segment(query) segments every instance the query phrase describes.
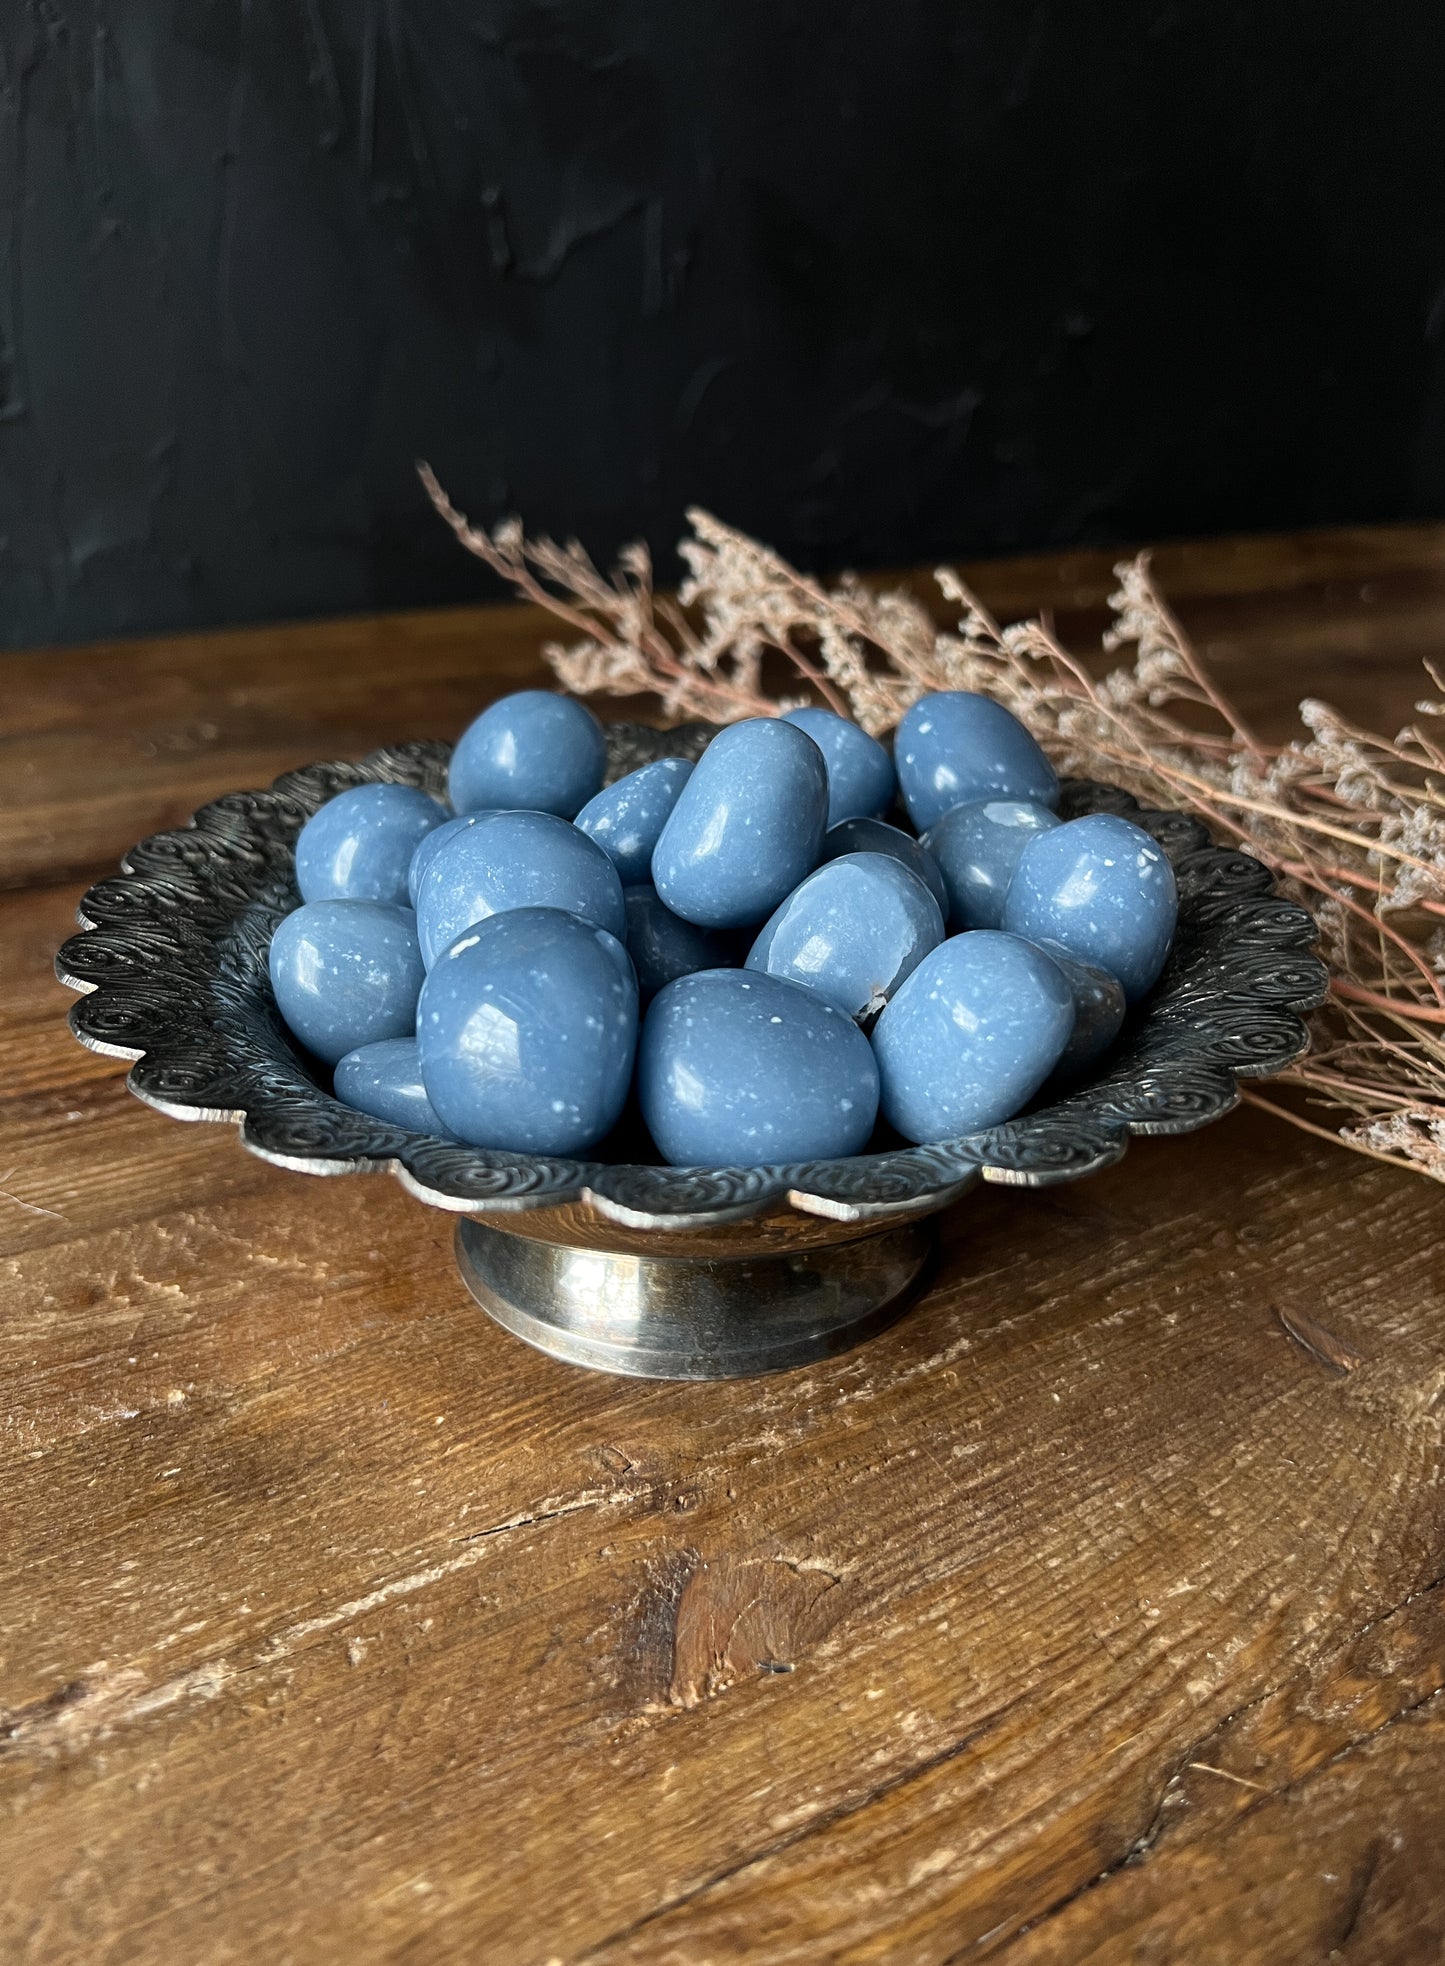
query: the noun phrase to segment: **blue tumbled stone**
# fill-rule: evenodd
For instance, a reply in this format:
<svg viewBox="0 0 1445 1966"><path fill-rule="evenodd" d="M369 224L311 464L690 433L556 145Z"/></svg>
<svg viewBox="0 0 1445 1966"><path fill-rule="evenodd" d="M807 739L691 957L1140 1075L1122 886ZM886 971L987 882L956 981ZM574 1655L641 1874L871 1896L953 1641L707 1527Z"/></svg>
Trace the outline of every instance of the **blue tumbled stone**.
<svg viewBox="0 0 1445 1966"><path fill-rule="evenodd" d="M1029 801L992 800L950 808L925 835L923 845L939 865L949 895L949 918L955 929L998 928L1002 923L1005 898L1016 867L1026 845L1035 834L1059 826L1059 818L1046 807Z"/></svg>
<svg viewBox="0 0 1445 1966"><path fill-rule="evenodd" d="M551 908L520 908L482 920L445 952L429 972L418 1006L417 1036L424 1086L434 1109L449 1132L477 1147L547 1155L573 1155L593 1147L615 1125L627 1097L637 1040L638 1000L632 964L620 942L593 924Z"/></svg>
<svg viewBox="0 0 1445 1966"><path fill-rule="evenodd" d="M487 808L551 812L569 820L600 790L605 770L606 746L602 728L591 712L573 698L547 691L532 690L505 696L479 715L460 737L451 760L449 786L451 801L458 813Z"/></svg>
<svg viewBox="0 0 1445 1966"><path fill-rule="evenodd" d="M674 1165L737 1166L833 1158L857 1154L866 1145L877 1117L878 1072L867 1040L854 1022L817 994L764 974L725 968L682 977L658 994L645 1018L638 1053L638 1093L643 1116L663 1159Z"/></svg>
<svg viewBox="0 0 1445 1966"><path fill-rule="evenodd" d="M424 973L412 910L362 901L330 900L304 904L283 919L273 935L267 959L276 1002L288 1027L307 1050L331 1065L361 1045L413 1034L417 999Z"/></svg>
<svg viewBox="0 0 1445 1966"><path fill-rule="evenodd" d="M625 887L651 881L651 857L662 831L692 773L692 763L670 757L645 765L598 793L577 815L575 825L602 848L613 862Z"/></svg>
<svg viewBox="0 0 1445 1966"><path fill-rule="evenodd" d="M1173 870L1160 846L1140 828L1118 815L1098 813L1072 820L1031 840L1020 857L1005 904L1004 927L1038 942L1057 941L1073 956L1097 965L1120 980L1128 1003L1138 1002L1155 984L1166 960L1176 925L1178 900Z"/></svg>
<svg viewBox="0 0 1445 1966"><path fill-rule="evenodd" d="M924 959L884 1010L872 1035L881 1079L881 1111L902 1137L919 1144L949 1140L1003 1123L1020 1111L1049 1076L1068 1042L1075 1015L1073 993L1059 966L1043 950L1015 936L986 929L953 936Z"/></svg>
<svg viewBox="0 0 1445 1966"><path fill-rule="evenodd" d="M353 787L328 800L303 826L296 843L296 878L304 902L332 899L363 900L394 906L409 905L408 869L417 845L443 826L448 814L438 802L414 787L388 783L373 783Z"/></svg>
<svg viewBox="0 0 1445 1966"><path fill-rule="evenodd" d="M621 939L626 931L623 890L614 865L600 847L559 816L543 812L501 811L483 815L439 849L417 886L417 919L422 952L428 968L470 926L509 909L543 907L577 915Z"/></svg>
<svg viewBox="0 0 1445 1966"><path fill-rule="evenodd" d="M710 928L758 925L817 863L825 829L828 798L826 765L820 748L803 731L781 719L761 718L730 725L713 738L696 766L660 836L652 861L653 884L667 907L685 919Z"/></svg>
<svg viewBox="0 0 1445 1966"><path fill-rule="evenodd" d="M346 1054L336 1065L332 1085L336 1098L349 1107L384 1121L426 1134L445 1136L446 1130L428 1100L422 1080L418 1047L414 1038L400 1038L370 1043Z"/></svg>
<svg viewBox="0 0 1445 1966"><path fill-rule="evenodd" d="M1126 1016L1126 1000L1120 981L1097 965L1074 958L1056 942L1040 944L1062 970L1070 985L1075 1002L1075 1021L1070 1038L1052 1076L1061 1085L1077 1079L1106 1053L1119 1034Z"/></svg>
<svg viewBox="0 0 1445 1966"><path fill-rule="evenodd" d="M487 814L486 810L454 816L428 834L417 844L408 869L407 882L410 905L415 908L421 881L435 856L448 842L462 832L468 830Z"/></svg>
<svg viewBox="0 0 1445 1966"><path fill-rule="evenodd" d="M924 695L902 717L895 736L894 761L902 794L913 824L923 834L955 805L997 798L1026 800L1053 808L1059 798L1059 781L1045 754L1023 724L1001 704L974 692L949 691Z"/></svg>
<svg viewBox="0 0 1445 1966"><path fill-rule="evenodd" d="M730 966L733 953L725 936L683 920L666 908L650 884L627 887L624 891L627 920L626 945L636 971L640 997L644 1005L670 982L696 971Z"/></svg>
<svg viewBox="0 0 1445 1966"><path fill-rule="evenodd" d="M819 746L825 757L829 795L827 822L829 828L856 817L876 817L889 809L897 787L892 762L885 748L853 721L822 708L803 707L787 713L785 719L805 731Z"/></svg>
<svg viewBox="0 0 1445 1966"><path fill-rule="evenodd" d="M758 936L745 966L814 990L849 1016L862 1019L876 1014L929 951L943 941L944 925L940 907L921 879L890 855L859 853L832 860L814 872L778 908Z"/></svg>
<svg viewBox="0 0 1445 1966"><path fill-rule="evenodd" d="M821 852L824 862L852 853L878 853L894 858L925 882L947 920L949 908L948 892L940 870L932 855L911 835L882 820L864 817L849 820L829 829Z"/></svg>

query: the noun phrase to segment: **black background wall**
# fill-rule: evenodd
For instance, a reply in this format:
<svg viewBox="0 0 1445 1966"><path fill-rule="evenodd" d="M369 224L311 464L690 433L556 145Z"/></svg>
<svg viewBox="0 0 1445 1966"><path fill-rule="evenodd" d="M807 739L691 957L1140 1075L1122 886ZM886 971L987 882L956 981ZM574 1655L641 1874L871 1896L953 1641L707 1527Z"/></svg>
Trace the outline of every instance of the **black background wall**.
<svg viewBox="0 0 1445 1966"><path fill-rule="evenodd" d="M22 642L463 598L485 585L428 512L411 471L424 454L471 512L579 534L599 555L639 532L666 549L695 499L818 567L1072 542L1445 513L1445 12L1427 0L965 0L865 5L819 0L0 0L0 640Z"/></svg>

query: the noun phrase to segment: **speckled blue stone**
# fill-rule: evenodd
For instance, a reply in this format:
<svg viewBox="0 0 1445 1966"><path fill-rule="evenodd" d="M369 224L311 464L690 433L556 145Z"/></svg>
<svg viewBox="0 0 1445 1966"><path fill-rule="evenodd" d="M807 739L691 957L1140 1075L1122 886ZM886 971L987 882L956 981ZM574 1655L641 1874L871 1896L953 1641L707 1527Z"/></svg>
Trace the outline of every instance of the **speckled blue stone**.
<svg viewBox="0 0 1445 1966"><path fill-rule="evenodd" d="M925 882L947 920L949 909L949 898L941 871L933 857L917 840L897 827L878 819L856 817L828 830L821 855L825 862L850 853L873 853L889 855Z"/></svg>
<svg viewBox="0 0 1445 1966"><path fill-rule="evenodd" d="M1020 858L1005 904L1004 927L1035 941L1058 941L1069 953L1118 977L1129 1004L1139 1001L1156 983L1167 957L1177 919L1177 887L1168 859L1154 840L1131 822L1114 814L1092 814L1068 822L1031 840Z"/></svg>
<svg viewBox="0 0 1445 1966"><path fill-rule="evenodd" d="M872 1036L881 1079L881 1109L886 1119L905 1139L921 1144L949 1140L1003 1123L1020 1111L1049 1076L1069 1040L1075 1013L1071 987L1056 963L1035 945L999 931L979 930L953 936L925 958L883 1012Z"/></svg>
<svg viewBox="0 0 1445 1966"><path fill-rule="evenodd" d="M424 1084L433 1107L448 1130L473 1146L547 1155L573 1155L590 1149L615 1125L627 1097L637 1039L638 999L632 964L618 940L590 923L548 907L510 910L481 922L440 958L428 975L418 1006L417 1036Z"/></svg>
<svg viewBox="0 0 1445 1966"><path fill-rule="evenodd" d="M785 720L804 730L819 746L825 757L829 792L827 824L830 828L854 817L875 817L889 810L897 787L892 761L884 747L852 721L823 708L805 707L787 713Z"/></svg>
<svg viewBox="0 0 1445 1966"><path fill-rule="evenodd" d="M420 883L436 854L453 838L472 827L488 813L484 811L464 814L448 819L445 823L426 835L418 844L412 856L407 877L410 904L415 909Z"/></svg>
<svg viewBox="0 0 1445 1966"><path fill-rule="evenodd" d="M411 1035L424 972L412 910L362 901L329 900L304 904L282 920L273 936L268 956L270 977L277 1004L288 1027L305 1048L332 1066L360 1045Z"/></svg>
<svg viewBox="0 0 1445 1966"><path fill-rule="evenodd" d="M392 906L409 905L408 870L417 845L443 825L448 815L439 803L416 788L391 783L375 783L352 787L329 800L304 824L296 843L296 878L304 902L337 899L370 901Z"/></svg>
<svg viewBox="0 0 1445 1966"><path fill-rule="evenodd" d="M482 816L438 851L417 887L417 921L422 953L428 969L455 940L474 924L511 909L539 907L558 909L590 921L620 939L627 932L623 892L615 867L600 847L558 816L541 812L501 811Z"/></svg>
<svg viewBox="0 0 1445 1966"><path fill-rule="evenodd" d="M546 691L524 691L501 698L476 718L459 739L451 760L449 786L451 801L458 813L488 808L550 812L570 820L602 787L607 751L601 726L589 710L573 698Z"/></svg>
<svg viewBox="0 0 1445 1966"><path fill-rule="evenodd" d="M1097 966L1072 957L1058 943L1040 944L1058 965L1071 986L1075 1005L1075 1021L1070 1038L1052 1076L1061 1085L1076 1079L1102 1058L1119 1034L1126 1015L1126 1003L1123 988L1116 978Z"/></svg>
<svg viewBox="0 0 1445 1966"><path fill-rule="evenodd" d="M710 928L758 925L817 863L825 830L828 796L826 765L820 748L802 730L780 718L749 719L725 728L709 743L664 828L652 858L653 883L666 906L685 919Z"/></svg>
<svg viewBox="0 0 1445 1966"><path fill-rule="evenodd" d="M422 1079L418 1047L414 1038L399 1038L368 1044L346 1054L336 1065L333 1080L335 1096L346 1105L377 1118L424 1134L445 1135L446 1131L428 1099Z"/></svg>
<svg viewBox="0 0 1445 1966"><path fill-rule="evenodd" d="M624 891L627 919L626 945L634 964L641 1000L645 1004L667 984L696 971L729 966L734 956L727 936L682 920L667 909L651 884L628 886Z"/></svg>
<svg viewBox="0 0 1445 1966"><path fill-rule="evenodd" d="M894 760L900 786L912 823L923 834L953 806L996 798L1026 800L1050 807L1057 805L1060 785L1052 766L1026 727L1003 706L975 692L937 692L920 698L901 719L895 738Z"/></svg>
<svg viewBox="0 0 1445 1966"><path fill-rule="evenodd" d="M921 960L944 939L944 922L938 904L923 882L893 856L862 853L841 857L814 871L774 913L753 945L745 966L813 990L853 1018L877 1014Z"/></svg>
<svg viewBox="0 0 1445 1966"><path fill-rule="evenodd" d="M1021 854L1032 836L1058 826L1059 820L1047 807L1028 801L992 800L950 808L927 833L922 844L937 862L948 891L950 920L955 929L1001 927L1006 893Z"/></svg>
<svg viewBox="0 0 1445 1966"><path fill-rule="evenodd" d="M874 1127L879 1078L869 1043L854 1022L814 992L763 974L727 969L689 975L669 985L656 997L644 1021L638 1056L638 1092L643 1115L662 1158L675 1166L753 1165L848 1156L863 1150Z"/></svg>
<svg viewBox="0 0 1445 1966"><path fill-rule="evenodd" d="M577 814L575 825L609 854L625 887L651 881L651 860L657 841L694 769L690 762L669 757L643 766L601 791Z"/></svg>

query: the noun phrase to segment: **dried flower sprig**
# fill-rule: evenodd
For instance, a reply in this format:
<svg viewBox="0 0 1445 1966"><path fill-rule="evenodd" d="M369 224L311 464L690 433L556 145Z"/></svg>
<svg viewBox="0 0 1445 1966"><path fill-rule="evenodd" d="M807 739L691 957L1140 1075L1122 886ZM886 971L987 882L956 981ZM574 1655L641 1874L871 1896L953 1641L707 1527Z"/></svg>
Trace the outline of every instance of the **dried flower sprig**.
<svg viewBox="0 0 1445 1966"><path fill-rule="evenodd" d="M1323 1109L1324 1125L1256 1093L1245 1095L1263 1109L1360 1152L1445 1180L1445 701L1421 701L1417 721L1392 740L1358 729L1318 701L1300 705L1305 735L1283 747L1263 744L1215 684L1151 580L1147 554L1120 564L1105 649L1134 648L1134 658L1097 680L1041 620L1000 626L954 571L938 570L940 593L961 612L955 629L945 631L910 593L876 593L852 576L827 587L705 512L693 509L680 551L689 573L675 601L654 592L647 549L629 547L609 581L577 544L527 539L515 520L487 532L469 525L425 466L420 471L432 501L462 543L526 597L561 619L578 639L544 651L563 685L580 694L655 695L667 717L730 721L820 699L879 735L927 690L985 690L1027 722L1061 771L1117 783L1147 802L1191 811L1266 863L1316 913L1332 978L1331 1003L1316 1016L1314 1050L1283 1076ZM780 696L764 684L779 659L800 693ZM1445 678L1428 671L1443 698Z"/></svg>

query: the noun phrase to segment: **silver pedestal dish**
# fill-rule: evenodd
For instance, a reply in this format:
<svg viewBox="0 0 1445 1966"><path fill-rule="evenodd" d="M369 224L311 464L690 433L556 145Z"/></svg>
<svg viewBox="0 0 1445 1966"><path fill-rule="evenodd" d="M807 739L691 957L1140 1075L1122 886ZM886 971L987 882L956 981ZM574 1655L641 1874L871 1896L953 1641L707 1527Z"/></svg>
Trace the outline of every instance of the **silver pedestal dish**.
<svg viewBox="0 0 1445 1966"><path fill-rule="evenodd" d="M282 776L270 791L234 793L201 808L187 827L151 837L126 854L119 874L90 888L55 966L63 983L84 994L69 1015L76 1037L95 1052L134 1061L127 1082L137 1096L172 1118L234 1122L247 1149L280 1166L311 1174L391 1173L424 1202L458 1213L457 1256L466 1285L495 1320L539 1348L577 1364L642 1376L707 1379L795 1366L855 1344L898 1313L928 1266L933 1216L980 1179L1034 1187L1075 1179L1119 1160L1131 1134L1186 1134L1227 1112L1238 1100L1237 1078L1276 1072L1307 1047L1301 1012L1322 1002L1327 986L1309 913L1274 894L1267 869L1246 854L1213 845L1199 822L1178 813L1143 810L1117 788L1070 780L1060 808L1067 817L1101 809L1127 814L1160 841L1174 865L1181 896L1179 930L1166 974L1095 1075L1007 1124L954 1142L791 1166L684 1169L627 1157L648 1149L624 1129L595 1162L478 1150L374 1120L339 1103L284 1029L269 986L266 949L278 921L298 903L293 848L303 822L333 794L378 779L444 791L448 746L418 743L379 751L357 763L319 763ZM611 777L660 755L698 756L711 732L699 725L665 733L624 724L609 731Z"/></svg>

